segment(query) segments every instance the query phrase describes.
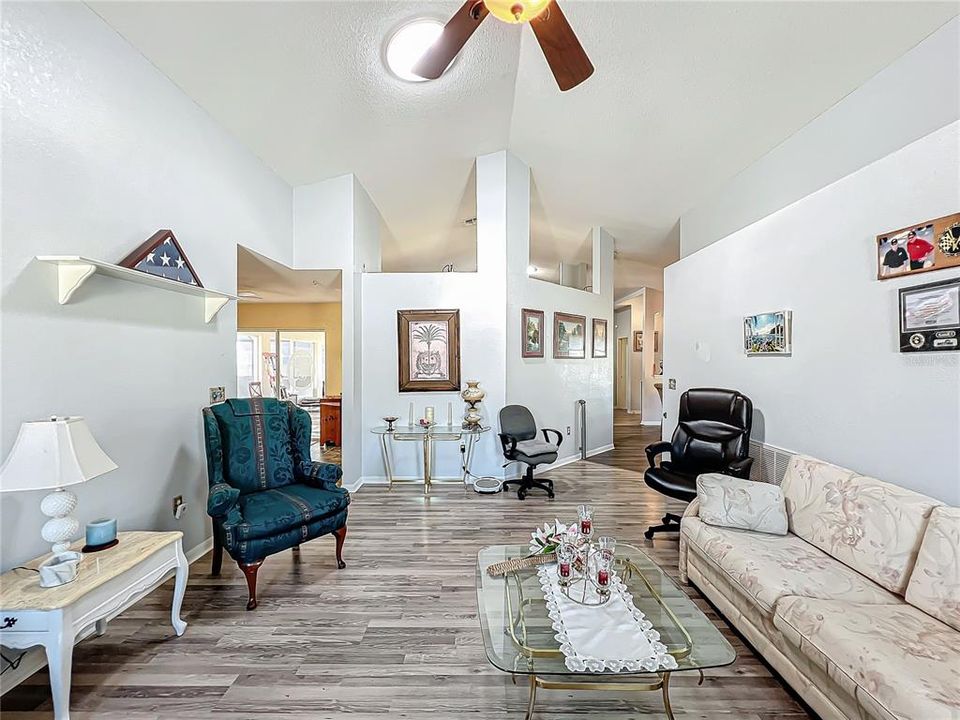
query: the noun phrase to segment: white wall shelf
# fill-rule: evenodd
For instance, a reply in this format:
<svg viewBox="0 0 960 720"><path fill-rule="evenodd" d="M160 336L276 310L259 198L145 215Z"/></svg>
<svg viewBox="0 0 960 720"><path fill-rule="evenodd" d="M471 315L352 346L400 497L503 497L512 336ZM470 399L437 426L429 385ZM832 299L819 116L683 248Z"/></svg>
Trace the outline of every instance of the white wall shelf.
<svg viewBox="0 0 960 720"><path fill-rule="evenodd" d="M53 264L58 268L58 300L60 304L68 303L76 290L90 277L95 274L100 274L117 279L172 291L183 294L198 296L204 298L204 314L205 322L209 323L229 300L238 300L236 296L152 275L114 264L79 256L60 255L56 256L37 256L37 260Z"/></svg>

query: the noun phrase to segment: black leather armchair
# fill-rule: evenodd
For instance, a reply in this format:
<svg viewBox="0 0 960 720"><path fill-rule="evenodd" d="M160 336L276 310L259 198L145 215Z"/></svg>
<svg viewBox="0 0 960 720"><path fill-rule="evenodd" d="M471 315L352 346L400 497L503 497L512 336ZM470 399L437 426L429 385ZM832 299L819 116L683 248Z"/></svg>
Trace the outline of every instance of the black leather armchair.
<svg viewBox="0 0 960 720"><path fill-rule="evenodd" d="M678 425L671 440L650 444L645 450L649 465L644 475L644 482L651 488L669 497L689 502L696 497L696 479L701 473L718 472L742 478L748 478L753 460L748 456L753 408L750 399L737 391L712 388L696 388L685 391L680 398ZM679 531L680 517L668 512L662 519L662 524L649 527L645 534L646 539L652 539L657 532ZM670 452L670 460L657 465L657 456Z"/></svg>
<svg viewBox="0 0 960 720"><path fill-rule="evenodd" d="M503 488L515 483L520 485L517 492L519 499L523 500L530 489L535 487L546 491L550 499L554 497L553 481L548 479L540 481L534 480L533 473L534 467L540 464L550 464L557 460L559 448L564 438L559 430L547 428L541 430L542 440L538 439L536 423L529 409L518 404L503 407L499 413L500 431L499 436L504 457L508 460L507 465L516 462L525 463L528 468L522 478L504 481ZM555 436L556 443L551 441L551 433Z"/></svg>

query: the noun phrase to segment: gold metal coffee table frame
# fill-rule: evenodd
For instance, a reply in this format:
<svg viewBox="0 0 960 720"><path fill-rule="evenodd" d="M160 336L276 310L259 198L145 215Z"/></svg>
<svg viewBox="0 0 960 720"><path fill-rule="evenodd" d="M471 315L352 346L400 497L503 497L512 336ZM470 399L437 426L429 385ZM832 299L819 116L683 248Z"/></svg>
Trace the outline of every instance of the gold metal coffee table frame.
<svg viewBox="0 0 960 720"><path fill-rule="evenodd" d="M697 670L700 676L698 685L703 683L703 668L689 661L695 647L695 640L675 611L633 557L636 553L658 572L657 580L663 583L662 571L638 549L627 546L631 552L617 558L616 570L636 600L642 594L643 601L655 603L660 612L658 619L667 621L673 626L668 633L673 639L662 637L670 654L678 660L678 670L630 674L618 673L593 674L593 679L579 679L579 674L571 672L568 676L558 672L538 673L536 668L537 660L555 659L562 663L562 653L554 640L538 643L530 637L527 625L528 615L546 606L543 597L524 597L524 578L529 577L530 569L508 573L504 578L504 612L508 620L504 632L517 651L512 670L500 667L511 673L512 682L517 685L517 675L527 675L529 693L526 720L532 720L538 689L626 692L661 692L666 715L670 720L674 719L669 693L671 674L678 671ZM721 661L707 666L727 664L735 659L735 653L725 640L721 640L730 652ZM716 636L722 637L711 623L710 627ZM671 579L672 588L678 589Z"/></svg>

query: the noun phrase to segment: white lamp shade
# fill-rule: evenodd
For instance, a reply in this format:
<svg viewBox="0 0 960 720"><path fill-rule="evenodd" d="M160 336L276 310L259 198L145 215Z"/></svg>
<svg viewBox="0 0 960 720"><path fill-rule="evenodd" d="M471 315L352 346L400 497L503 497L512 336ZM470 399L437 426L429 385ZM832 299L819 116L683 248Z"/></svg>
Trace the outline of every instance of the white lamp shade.
<svg viewBox="0 0 960 720"><path fill-rule="evenodd" d="M108 457L93 437L83 417L59 417L44 421L26 422L22 424L13 448L0 470L0 492L61 488L83 482L116 469L117 465Z"/></svg>

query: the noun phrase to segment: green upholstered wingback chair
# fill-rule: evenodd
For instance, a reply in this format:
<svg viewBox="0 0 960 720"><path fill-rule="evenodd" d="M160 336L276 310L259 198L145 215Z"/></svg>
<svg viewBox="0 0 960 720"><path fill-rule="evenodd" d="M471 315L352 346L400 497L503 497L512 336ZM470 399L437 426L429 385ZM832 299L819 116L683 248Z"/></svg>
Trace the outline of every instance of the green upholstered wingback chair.
<svg viewBox="0 0 960 720"><path fill-rule="evenodd" d="M257 607L256 579L258 569L267 556L292 548L297 550L302 543L330 533L336 535L336 559L339 568L345 568L342 553L350 495L340 485L342 470L338 465L310 461L311 422L308 413L291 403L270 398L231 399L203 410L209 489L207 513L212 517L214 545L212 574L219 575L224 548L246 575L249 592L248 611Z"/></svg>

